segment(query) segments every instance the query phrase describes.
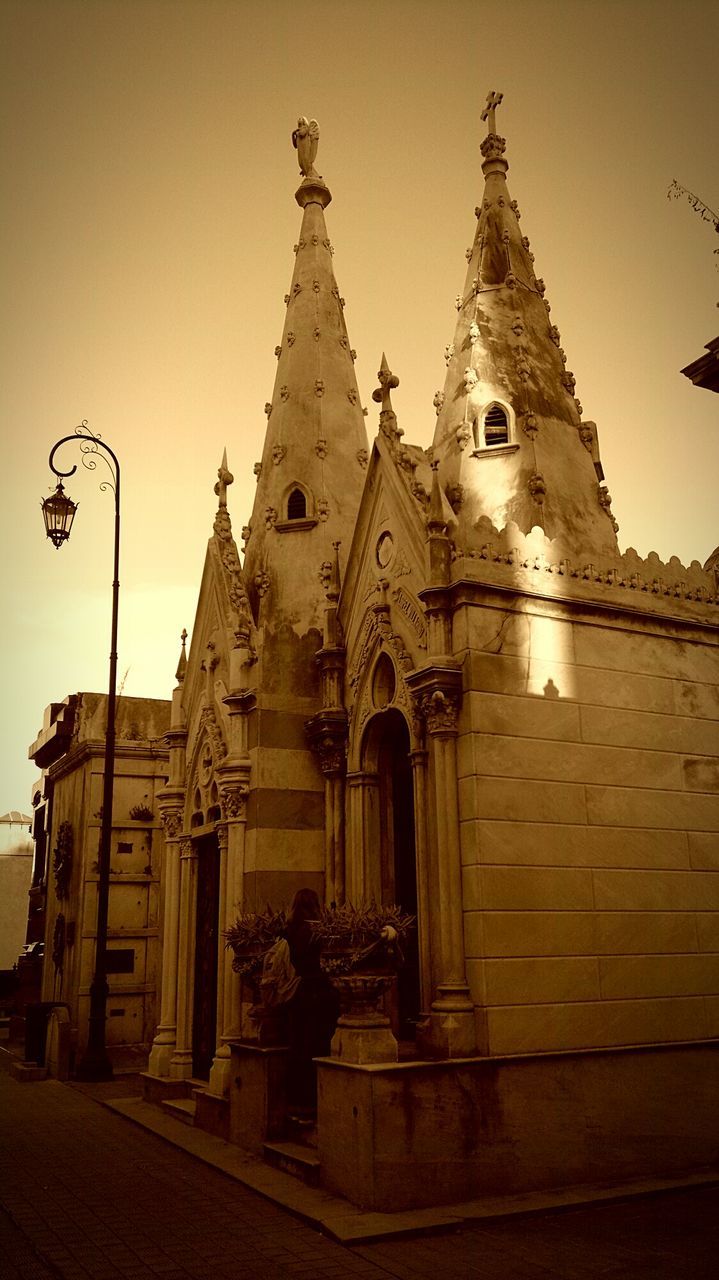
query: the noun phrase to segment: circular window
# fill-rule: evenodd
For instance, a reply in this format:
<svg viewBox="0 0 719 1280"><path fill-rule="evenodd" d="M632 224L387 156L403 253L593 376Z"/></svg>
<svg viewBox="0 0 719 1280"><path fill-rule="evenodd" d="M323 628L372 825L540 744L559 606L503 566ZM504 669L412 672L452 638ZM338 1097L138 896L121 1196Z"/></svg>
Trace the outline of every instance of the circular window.
<svg viewBox="0 0 719 1280"><path fill-rule="evenodd" d="M380 709L390 704L394 697L396 689L396 677L393 663L387 654L383 653L379 658L375 667L372 682L372 699L375 707Z"/></svg>
<svg viewBox="0 0 719 1280"><path fill-rule="evenodd" d="M386 568L389 564L392 558L394 549L394 544L392 534L388 531L384 531L379 538L376 547L376 558L378 565L382 568Z"/></svg>

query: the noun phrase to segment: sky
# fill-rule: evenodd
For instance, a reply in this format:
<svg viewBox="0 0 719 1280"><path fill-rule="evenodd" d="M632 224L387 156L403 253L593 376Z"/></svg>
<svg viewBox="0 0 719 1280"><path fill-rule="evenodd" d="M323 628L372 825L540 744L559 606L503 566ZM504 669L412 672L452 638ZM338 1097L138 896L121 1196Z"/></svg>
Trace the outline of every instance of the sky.
<svg viewBox="0 0 719 1280"><path fill-rule="evenodd" d="M35 768L26 758L48 704L79 690L107 689L113 520L112 496L82 467L65 487L79 504L71 539L58 551L45 538L39 503L51 488L49 449L85 419L119 455L122 469L119 678L124 695L170 697L182 628L192 629L204 556L216 506L213 488L224 447L235 479L227 499L237 538L249 516L275 371L301 213L293 197L300 177L290 135L300 114L320 121L319 168L334 195L326 216L370 438L376 434L378 408L371 399L383 349L401 384L392 399L407 442L430 446L435 422L432 398L445 381L444 347L451 341L482 184L480 115L489 90L504 92L496 126L506 139L510 192L517 199L587 419L596 421L621 547L704 562L719 542L715 487L719 470L719 401L679 373L719 331L718 237L687 202L666 199L673 178L719 210L716 140L719 10L713 0L514 0L510 6L476 0L251 0L0 0L0 141L4 191L0 208L0 422L3 450L0 538L3 599L0 704L3 710L0 811L29 808ZM81 461L76 446L67 446L57 465Z"/></svg>

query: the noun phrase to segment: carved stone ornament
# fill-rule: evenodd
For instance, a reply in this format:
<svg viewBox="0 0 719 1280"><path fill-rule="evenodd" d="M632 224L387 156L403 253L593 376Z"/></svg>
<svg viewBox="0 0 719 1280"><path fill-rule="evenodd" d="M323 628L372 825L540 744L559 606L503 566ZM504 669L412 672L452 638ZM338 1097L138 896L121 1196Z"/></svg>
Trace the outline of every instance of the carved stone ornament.
<svg viewBox="0 0 719 1280"><path fill-rule="evenodd" d="M575 390L576 382L575 376L571 371L566 370L561 379L562 383L569 393L573 395Z"/></svg>
<svg viewBox="0 0 719 1280"><path fill-rule="evenodd" d="M59 824L57 836L57 841L53 856L53 871L55 882L56 897L62 901L68 896L72 871L73 855L73 831L71 823L66 820Z"/></svg>
<svg viewBox="0 0 719 1280"><path fill-rule="evenodd" d="M479 381L477 373L475 369L471 367L466 367L463 376L464 389L466 394L469 394Z"/></svg>
<svg viewBox="0 0 719 1280"><path fill-rule="evenodd" d="M220 798L223 817L230 820L245 817L247 800L249 793L249 787L245 784L231 785L221 787Z"/></svg>
<svg viewBox="0 0 719 1280"><path fill-rule="evenodd" d="M362 448L357 451L357 459L362 467L366 469L368 462L368 452L366 448Z"/></svg>
<svg viewBox="0 0 719 1280"><path fill-rule="evenodd" d="M350 349L349 353L353 363L356 361L357 357L357 353L355 349Z"/></svg>
<svg viewBox="0 0 719 1280"><path fill-rule="evenodd" d="M594 440L594 433L592 429L594 424L586 423L582 423L579 429L579 436L582 443L589 452L592 452Z"/></svg>
<svg viewBox="0 0 719 1280"><path fill-rule="evenodd" d="M328 448L328 443L326 438L320 437L316 442L314 447L316 455L321 459L323 459L327 456Z"/></svg>
<svg viewBox="0 0 719 1280"><path fill-rule="evenodd" d="M255 462L253 469L253 473L258 480L260 476L262 469L262 462Z"/></svg>
<svg viewBox="0 0 719 1280"><path fill-rule="evenodd" d="M518 204L516 200L512 200L510 203L510 207L513 211L516 219L518 222L521 218L521 213Z"/></svg>
<svg viewBox="0 0 719 1280"><path fill-rule="evenodd" d="M317 247L319 243L319 237L317 233L313 233L311 239L313 246Z"/></svg>
<svg viewBox="0 0 719 1280"><path fill-rule="evenodd" d="M522 429L529 439L534 440L538 431L538 426L536 416L530 412L524 414L522 421Z"/></svg>
<svg viewBox="0 0 719 1280"><path fill-rule="evenodd" d="M482 141L480 145L480 149L483 156L486 160L498 158L502 156L506 149L506 139L495 133L490 133Z"/></svg>
<svg viewBox="0 0 719 1280"><path fill-rule="evenodd" d="M354 388L350 388L347 393L348 399L351 404L355 405L358 399L357 392Z"/></svg>
<svg viewBox="0 0 719 1280"><path fill-rule="evenodd" d="M611 504L612 500L610 495L606 486L600 485L598 491L599 503L607 515L611 522L615 532L618 532L619 526L611 510Z"/></svg>
<svg viewBox="0 0 719 1280"><path fill-rule="evenodd" d="M275 357L279 359L280 356L282 352L282 348L281 345L277 345L274 350Z"/></svg>
<svg viewBox="0 0 719 1280"><path fill-rule="evenodd" d="M517 278L513 272L510 272L506 275L504 283L510 289L514 289L517 284Z"/></svg>
<svg viewBox="0 0 719 1280"><path fill-rule="evenodd" d="M286 455L287 451L286 446L279 444L273 446L272 455L272 459L275 466L279 465Z"/></svg>
<svg viewBox="0 0 719 1280"><path fill-rule="evenodd" d="M473 250L471 246L465 250L465 255L467 262L471 261Z"/></svg>
<svg viewBox="0 0 719 1280"><path fill-rule="evenodd" d="M317 294L320 292L320 281L314 278L312 287L314 292Z"/></svg>
<svg viewBox="0 0 719 1280"><path fill-rule="evenodd" d="M281 400L285 402L289 399L289 390L287 386L283 385L280 390Z"/></svg>
<svg viewBox="0 0 719 1280"><path fill-rule="evenodd" d="M482 210L480 206L476 206L474 212L476 218L479 219L481 216Z"/></svg>
<svg viewBox="0 0 719 1280"><path fill-rule="evenodd" d="M288 305L290 301L290 295L285 293L284 297L284 301L285 305Z"/></svg>
<svg viewBox="0 0 719 1280"><path fill-rule="evenodd" d="M525 332L525 326L521 315L517 314L514 318L512 325L512 330L518 338Z"/></svg>
<svg viewBox="0 0 719 1280"><path fill-rule="evenodd" d="M550 337L557 347L560 347L561 343L561 336L559 328L555 325L550 325Z"/></svg>
<svg viewBox="0 0 719 1280"><path fill-rule="evenodd" d="M204 706L201 712L200 719L200 728L204 729L211 744L212 757L215 765L227 755L227 749L212 706Z"/></svg>
<svg viewBox="0 0 719 1280"><path fill-rule="evenodd" d="M294 344L295 340L295 333L289 330L286 336L288 345L290 347Z"/></svg>
<svg viewBox="0 0 719 1280"><path fill-rule="evenodd" d="M538 473L534 473L530 478L528 482L528 487L531 497L539 504L543 503L546 493L546 485L543 476Z"/></svg>
<svg viewBox="0 0 719 1280"><path fill-rule="evenodd" d="M175 839L179 836L182 829L182 810L178 808L161 812L161 818L163 825L166 839Z"/></svg>
<svg viewBox="0 0 719 1280"><path fill-rule="evenodd" d="M294 284L292 292L293 297L297 297L302 290L302 284L298 281Z"/></svg>
<svg viewBox="0 0 719 1280"><path fill-rule="evenodd" d="M341 335L338 340L343 349L347 350L349 345L347 336Z"/></svg>
<svg viewBox="0 0 719 1280"><path fill-rule="evenodd" d="M317 501L317 515L319 519L323 521L327 520L329 513L329 503L326 498L322 498Z"/></svg>
<svg viewBox="0 0 719 1280"><path fill-rule="evenodd" d="M194 855L192 840L189 836L184 836L180 841L179 845L180 851L180 857L183 859L191 859Z"/></svg>
<svg viewBox="0 0 719 1280"><path fill-rule="evenodd" d="M461 452L465 449L471 437L471 430L469 424L466 422L462 422L456 431L456 437L458 446Z"/></svg>
<svg viewBox="0 0 719 1280"><path fill-rule="evenodd" d="M448 694L441 690L435 690L430 694L425 694L421 701L421 708L427 729L430 734L452 733L456 731L459 708L459 700L455 694Z"/></svg>
<svg viewBox="0 0 719 1280"><path fill-rule="evenodd" d="M329 560L324 560L318 573L318 577L325 591L327 591L330 585L332 575L333 563Z"/></svg>
<svg viewBox="0 0 719 1280"><path fill-rule="evenodd" d="M267 529L272 528L276 522L277 518L277 511L273 506L268 506L265 511L265 521Z"/></svg>
<svg viewBox="0 0 719 1280"><path fill-rule="evenodd" d="M271 585L269 576L266 571L258 570L254 577L254 584L259 596L262 597L267 593Z"/></svg>
<svg viewBox="0 0 719 1280"><path fill-rule="evenodd" d="M325 388L323 379L316 379L315 384L315 395L319 397L323 396Z"/></svg>
<svg viewBox="0 0 719 1280"><path fill-rule="evenodd" d="M502 233L502 242L506 245L508 245L510 241L510 234L508 229L504 229Z"/></svg>
<svg viewBox="0 0 719 1280"><path fill-rule="evenodd" d="M273 407L271 402L266 402L264 407L264 411L267 417L269 418L272 412Z"/></svg>
<svg viewBox="0 0 719 1280"><path fill-rule="evenodd" d="M454 343L449 343L445 348L444 356L446 365L449 365L455 353Z"/></svg>
<svg viewBox="0 0 719 1280"><path fill-rule="evenodd" d="M463 304L463 300L462 295L458 294L455 300L455 307L459 312L462 308Z"/></svg>
<svg viewBox="0 0 719 1280"><path fill-rule="evenodd" d="M476 320L473 320L469 327L469 339L471 344L474 345L478 340L480 336L480 329Z"/></svg>
<svg viewBox="0 0 719 1280"><path fill-rule="evenodd" d="M241 532L241 536L243 543L243 552L245 551L247 542L249 541L251 534L251 525L244 525Z"/></svg>
<svg viewBox="0 0 719 1280"><path fill-rule="evenodd" d="M464 498L464 486L460 483L449 484L446 490L447 498L455 514L457 514L461 508Z"/></svg>
<svg viewBox="0 0 719 1280"><path fill-rule="evenodd" d="M319 342L321 335L321 331L318 325L313 330L313 337L316 342Z"/></svg>

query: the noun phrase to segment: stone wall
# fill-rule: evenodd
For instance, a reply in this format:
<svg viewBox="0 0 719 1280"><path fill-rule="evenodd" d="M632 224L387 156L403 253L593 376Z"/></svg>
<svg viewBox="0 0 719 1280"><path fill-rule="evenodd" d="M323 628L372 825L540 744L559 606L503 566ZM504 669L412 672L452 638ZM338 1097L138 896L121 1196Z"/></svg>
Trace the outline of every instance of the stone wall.
<svg viewBox="0 0 719 1280"><path fill-rule="evenodd" d="M464 658L464 693L458 753L466 956L473 997L486 1011L488 1053L507 1054L702 1039L719 1034L719 706L716 629L683 615L678 603L671 613L614 606L486 589L481 607L473 600L455 613L454 653Z"/></svg>

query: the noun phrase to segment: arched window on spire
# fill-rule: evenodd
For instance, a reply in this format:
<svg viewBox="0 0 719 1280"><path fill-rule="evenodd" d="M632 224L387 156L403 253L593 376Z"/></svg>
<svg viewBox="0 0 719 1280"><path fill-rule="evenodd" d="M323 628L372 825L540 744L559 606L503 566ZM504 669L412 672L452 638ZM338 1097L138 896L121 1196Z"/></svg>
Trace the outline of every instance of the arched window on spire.
<svg viewBox="0 0 719 1280"><path fill-rule="evenodd" d="M306 495L300 488L296 487L290 493L287 502L287 521L304 520L307 516L307 502Z"/></svg>
<svg viewBox="0 0 719 1280"><path fill-rule="evenodd" d="M509 422L508 415L505 409L497 403L493 403L482 413L482 444L487 447L505 444L509 443Z"/></svg>

